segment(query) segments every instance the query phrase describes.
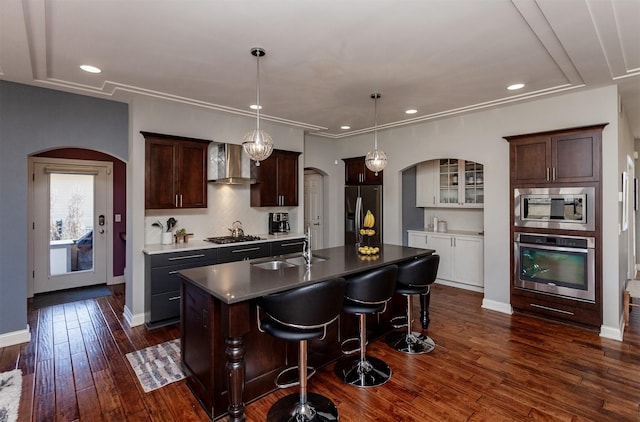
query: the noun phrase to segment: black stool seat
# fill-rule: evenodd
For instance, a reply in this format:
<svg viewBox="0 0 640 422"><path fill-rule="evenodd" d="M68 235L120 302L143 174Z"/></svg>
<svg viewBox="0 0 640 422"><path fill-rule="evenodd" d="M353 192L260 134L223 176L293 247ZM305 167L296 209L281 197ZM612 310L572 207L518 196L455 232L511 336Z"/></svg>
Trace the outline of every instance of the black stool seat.
<svg viewBox="0 0 640 422"><path fill-rule="evenodd" d="M352 352L359 351L359 357L353 357L341 358L334 367L335 374L346 383L360 387L371 387L383 384L389 380L392 372L390 367L380 359L366 355L366 315L384 312L387 302L394 296L398 266L390 265L359 274L347 279L344 301L342 311L346 313L354 314L359 316L359 348ZM348 342L356 340L356 338L344 340L343 345Z"/></svg>
<svg viewBox="0 0 640 422"><path fill-rule="evenodd" d="M338 278L262 297L256 300L258 307L258 326L260 330L278 338L290 341L299 341L299 358L298 363L299 381L291 385L300 385L300 394L291 394L277 401L270 409L267 416L268 422L291 421L337 421L339 417L337 408L331 400L321 395L307 392L307 352L307 340L324 337L328 325L335 321L340 314L345 290L345 280ZM267 314L261 319L260 310Z"/></svg>
<svg viewBox="0 0 640 422"><path fill-rule="evenodd" d="M396 287L396 292L407 297L407 312L405 317L396 317L406 319L406 324L397 325L395 328L406 327L406 332L396 332L387 336L386 340L387 344L399 351L411 354L418 354L431 352L435 347L435 342L430 338L421 333L412 331L413 315L412 299L413 295L425 295L430 294L430 287L436 279L440 259L439 255L429 255L431 256L420 257L399 265Z"/></svg>

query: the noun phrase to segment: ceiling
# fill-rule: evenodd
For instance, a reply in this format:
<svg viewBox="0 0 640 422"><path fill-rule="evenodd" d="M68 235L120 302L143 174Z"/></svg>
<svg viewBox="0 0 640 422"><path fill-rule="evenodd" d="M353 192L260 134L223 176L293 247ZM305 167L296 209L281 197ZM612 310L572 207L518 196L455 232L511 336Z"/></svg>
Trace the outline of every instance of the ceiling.
<svg viewBox="0 0 640 422"><path fill-rule="evenodd" d="M371 130L374 123L374 104L369 95L379 91L377 122L379 128L402 125L578 90L618 84L623 109L631 122L634 137L640 138L640 0L325 0L321 1L279 0L1 0L0 5L0 79L127 102L139 94L250 116L256 115L248 106L256 102L256 61L249 49L259 46L268 52L260 61L260 98L262 118L293 125L329 138L339 138ZM99 74L88 74L79 69L80 64L91 64L104 70ZM519 91L507 91L506 86L518 81L527 85ZM410 108L419 110L411 116L403 112Z"/></svg>

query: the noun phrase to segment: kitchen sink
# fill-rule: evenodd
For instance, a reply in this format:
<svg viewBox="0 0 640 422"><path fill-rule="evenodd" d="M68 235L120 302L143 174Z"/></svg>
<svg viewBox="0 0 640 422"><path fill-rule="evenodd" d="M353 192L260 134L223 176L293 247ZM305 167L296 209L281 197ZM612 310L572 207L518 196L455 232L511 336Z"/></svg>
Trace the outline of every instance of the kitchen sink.
<svg viewBox="0 0 640 422"><path fill-rule="evenodd" d="M256 263L252 263L253 266L264 269L269 270L277 270L285 268L288 268L296 266L296 264L281 260L273 260L269 261Z"/></svg>
<svg viewBox="0 0 640 422"><path fill-rule="evenodd" d="M286 262L289 263L296 265L306 265L306 263L303 257L301 256L296 256L298 257L294 257L286 259ZM311 264L326 261L328 258L323 257L319 256L312 256Z"/></svg>

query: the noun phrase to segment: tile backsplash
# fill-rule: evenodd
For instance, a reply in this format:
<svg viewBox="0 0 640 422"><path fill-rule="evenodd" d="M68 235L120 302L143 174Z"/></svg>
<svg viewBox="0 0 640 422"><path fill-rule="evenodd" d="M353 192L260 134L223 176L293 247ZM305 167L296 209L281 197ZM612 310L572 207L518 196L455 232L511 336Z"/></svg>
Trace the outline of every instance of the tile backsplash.
<svg viewBox="0 0 640 422"><path fill-rule="evenodd" d="M157 219L166 227L167 218L174 217L177 221L175 229L185 228L188 233L193 233L193 239L201 239L214 236L224 236L230 234L228 230L236 220L241 221L245 234L258 235L268 233L268 212L288 211L292 232L300 231L298 227L298 212L302 213L302 207L250 207L250 185L220 185L209 183L208 188L208 208L200 209L154 210L147 210L145 217L145 244L161 244L161 228L151 226Z"/></svg>

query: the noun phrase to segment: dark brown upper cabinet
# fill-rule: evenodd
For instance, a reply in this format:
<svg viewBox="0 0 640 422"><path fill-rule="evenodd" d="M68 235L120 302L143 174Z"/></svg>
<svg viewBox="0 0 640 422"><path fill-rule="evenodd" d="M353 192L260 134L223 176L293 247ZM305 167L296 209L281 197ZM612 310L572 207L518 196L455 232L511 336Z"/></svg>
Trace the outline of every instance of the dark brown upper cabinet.
<svg viewBox="0 0 640 422"><path fill-rule="evenodd" d="M606 124L532 134L504 137L510 144L510 164L512 185L529 185L533 184L541 186L558 183L597 182L600 178L602 130Z"/></svg>
<svg viewBox="0 0 640 422"><path fill-rule="evenodd" d="M141 132L145 138L145 209L152 209L207 208L207 174L208 146L211 141L145 132Z"/></svg>
<svg viewBox="0 0 640 422"><path fill-rule="evenodd" d="M258 166L252 160L251 167L251 176L256 179L256 183L251 186L250 206L254 207L277 206L298 206L298 162L299 152L280 150L274 150L271 155Z"/></svg>
<svg viewBox="0 0 640 422"><path fill-rule="evenodd" d="M374 172L368 169L365 164L365 157L355 157L353 158L344 158L343 160L345 164L345 184L352 185L381 185L383 182L383 171L378 172L378 176Z"/></svg>

